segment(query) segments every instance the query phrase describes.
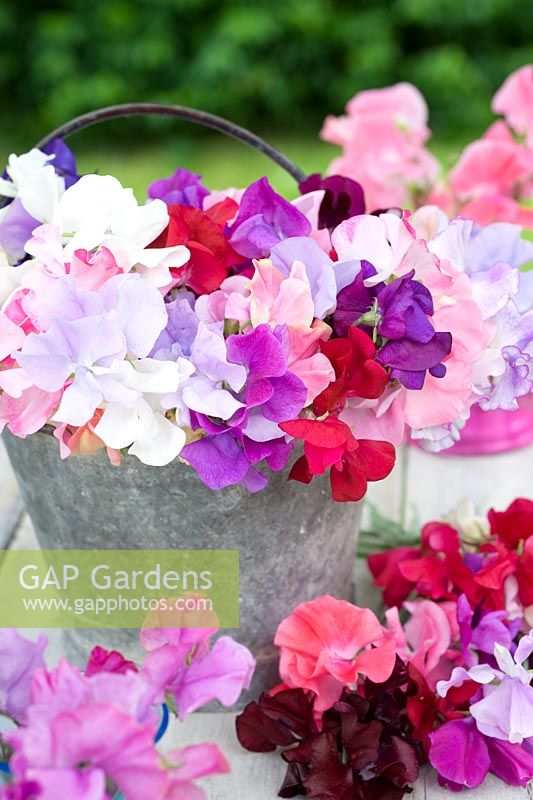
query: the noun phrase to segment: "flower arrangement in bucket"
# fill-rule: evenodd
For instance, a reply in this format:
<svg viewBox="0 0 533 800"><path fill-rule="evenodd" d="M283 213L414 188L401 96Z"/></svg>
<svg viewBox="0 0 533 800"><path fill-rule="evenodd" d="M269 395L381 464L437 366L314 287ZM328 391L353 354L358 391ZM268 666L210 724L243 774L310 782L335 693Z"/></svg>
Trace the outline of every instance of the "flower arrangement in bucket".
<svg viewBox="0 0 533 800"><path fill-rule="evenodd" d="M362 188L350 178L312 176L300 182L301 195L292 202L276 193L264 177L243 190L209 191L199 177L182 168L150 185L142 205L113 175L77 175L73 156L61 138L49 138L41 147L11 158L0 186L3 202L0 225L2 308L0 315L0 427L23 439L45 428L58 438L61 458L106 448L111 463L118 466L124 454L156 467L179 459L191 466L212 491L238 484L255 493L267 485L269 472L280 471L293 458L290 478L304 483L329 470L333 500L356 501L364 496L369 481L383 480L394 467L395 448L409 435L436 449L452 445L473 408L512 408L533 389L528 366L533 321L520 302L520 267L526 247L518 228L480 227L461 217L450 221L432 206L410 213L395 209L366 213ZM59 130L66 134L88 122L83 118ZM108 110L108 116L133 113L128 107ZM88 116L90 123L106 117L106 111ZM303 443L303 454L293 457L296 442Z"/></svg>

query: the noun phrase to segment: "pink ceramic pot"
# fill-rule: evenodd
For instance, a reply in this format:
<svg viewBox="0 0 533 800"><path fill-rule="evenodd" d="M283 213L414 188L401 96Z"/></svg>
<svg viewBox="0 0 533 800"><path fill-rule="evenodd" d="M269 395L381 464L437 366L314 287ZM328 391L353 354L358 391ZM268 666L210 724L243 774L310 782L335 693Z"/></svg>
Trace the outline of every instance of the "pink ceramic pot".
<svg viewBox="0 0 533 800"><path fill-rule="evenodd" d="M492 454L511 451L524 447L533 443L533 397L530 396L521 401L519 411L493 411L485 412L477 407L473 407L471 417L462 431L461 440L451 448L442 452L442 455L479 455Z"/></svg>

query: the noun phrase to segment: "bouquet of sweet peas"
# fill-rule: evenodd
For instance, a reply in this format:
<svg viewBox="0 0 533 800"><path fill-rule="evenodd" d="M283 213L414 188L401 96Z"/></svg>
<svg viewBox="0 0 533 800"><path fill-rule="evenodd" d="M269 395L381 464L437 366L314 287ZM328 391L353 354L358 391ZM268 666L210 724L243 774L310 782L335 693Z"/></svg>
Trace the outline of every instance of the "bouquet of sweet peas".
<svg viewBox="0 0 533 800"><path fill-rule="evenodd" d="M78 177L73 155L59 139L43 152L36 149L11 159L1 182L0 265L0 428L24 438L50 425L64 457L105 447L114 465L125 451L149 465L163 466L178 458L192 466L206 486L215 490L238 484L255 493L267 485L269 471L282 471L299 444L303 443L288 477L306 483L330 469L332 496L337 501L358 500L365 494L368 482L385 478L394 466L395 448L410 435L436 451L456 442L474 404L486 409L514 409L533 386L530 363L533 327L531 300L521 282L520 266L533 258L533 244L522 240L519 226L478 226L461 217L451 221L435 207L422 208L413 214L396 209L366 211L362 187L348 178L311 176L300 186L302 194L292 202L277 194L264 177L242 191L209 192L198 177L184 169L151 185L144 205L114 177L94 174Z"/></svg>
<svg viewBox="0 0 533 800"><path fill-rule="evenodd" d="M256 663L248 650L226 635L210 642L217 628L174 628L143 629L140 638L145 654L140 666L116 652L94 647L82 671L64 659L52 669L45 663L46 636L34 641L23 638L16 630L0 629L0 714L3 723L0 735L0 800L55 800L60 797L106 800L155 800L206 799L195 779L231 770L227 761L217 744L207 743L176 747L163 753L156 746L165 735L171 712L180 719L215 699L227 707L236 703L243 689L248 689Z"/></svg>
<svg viewBox="0 0 533 800"><path fill-rule="evenodd" d="M533 500L517 499L503 512L490 511L488 518L474 517L431 522L423 528L420 546L399 548L372 556L368 563L388 607L383 626L372 611L326 595L298 606L279 627L274 641L280 649L280 685L247 707L237 720L237 733L242 746L256 752L280 751L288 767L279 797L303 795L320 800L400 800L418 777L420 766L428 761L438 774L440 784L453 791L480 786L489 771L510 785L526 786L533 777L533 721L532 652Z"/></svg>

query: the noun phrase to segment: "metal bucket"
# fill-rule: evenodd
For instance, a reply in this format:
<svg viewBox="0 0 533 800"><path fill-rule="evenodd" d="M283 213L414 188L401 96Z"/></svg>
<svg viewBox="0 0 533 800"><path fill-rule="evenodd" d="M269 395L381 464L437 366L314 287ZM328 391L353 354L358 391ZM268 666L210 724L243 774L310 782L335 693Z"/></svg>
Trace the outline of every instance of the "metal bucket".
<svg viewBox="0 0 533 800"><path fill-rule="evenodd" d="M297 604L326 593L345 599L353 598L353 568L362 504L332 502L326 476L317 477L309 486L287 481L287 471L271 475L268 488L254 495L237 486L214 492L205 487L191 468L179 461L162 468L148 467L133 457L125 457L120 468L110 466L104 451L89 457L79 456L60 461L57 440L42 432L21 441L5 431L3 439L41 546L45 549L231 549L240 550L240 628L230 633L251 649L259 663L249 697L273 686L278 680L276 651L272 644L276 628ZM128 656L139 656L136 631L75 630L65 634L67 655L81 665L96 642L125 651Z"/></svg>

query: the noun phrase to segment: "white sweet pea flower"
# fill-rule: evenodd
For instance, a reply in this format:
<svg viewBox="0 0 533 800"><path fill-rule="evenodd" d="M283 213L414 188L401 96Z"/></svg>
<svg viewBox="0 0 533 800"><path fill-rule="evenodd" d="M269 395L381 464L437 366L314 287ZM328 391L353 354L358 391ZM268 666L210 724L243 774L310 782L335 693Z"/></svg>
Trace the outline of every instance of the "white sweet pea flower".
<svg viewBox="0 0 533 800"><path fill-rule="evenodd" d="M159 287L167 286L171 280L170 267L179 268L189 261L190 253L184 245L165 248L147 248L166 227L169 220L167 206L163 201L156 199L144 205L138 205L132 189L126 188L113 176L85 175L64 193L59 203L53 223L60 228L67 262L76 249L91 250L99 246L105 246L110 250L121 268L127 272L135 268Z"/></svg>
<svg viewBox="0 0 533 800"><path fill-rule="evenodd" d="M19 198L26 211L37 220L48 221L53 218L60 198L64 191L65 187L64 179L56 173L52 163L55 156L46 154L35 148L26 153L19 156L14 154L10 155L6 169L9 179L0 179L0 194L8 197Z"/></svg>
<svg viewBox="0 0 533 800"><path fill-rule="evenodd" d="M178 456L186 442L186 433L166 417L160 401L164 394L177 391L181 383L193 373L194 367L188 360L180 358L175 362L144 359L132 363L127 361L115 362L111 368L98 368L98 374L108 380L106 395L110 399L99 422L95 428L95 432L107 446L116 449L128 448L129 453L138 457L143 463L153 466L165 466Z"/></svg>

